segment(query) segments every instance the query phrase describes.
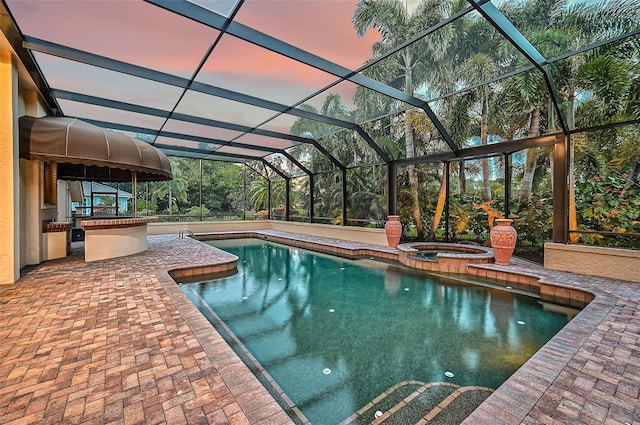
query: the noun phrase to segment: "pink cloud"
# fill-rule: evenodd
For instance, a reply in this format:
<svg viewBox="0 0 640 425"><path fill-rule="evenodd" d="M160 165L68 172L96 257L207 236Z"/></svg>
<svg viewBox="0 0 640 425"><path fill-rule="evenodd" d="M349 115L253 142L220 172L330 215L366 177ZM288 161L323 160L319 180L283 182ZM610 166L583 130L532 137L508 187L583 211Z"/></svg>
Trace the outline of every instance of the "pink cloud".
<svg viewBox="0 0 640 425"><path fill-rule="evenodd" d="M35 53L35 57L51 88L71 91L134 104L152 107L170 111L174 106L182 93L182 89L148 80L71 61L44 54Z"/></svg>
<svg viewBox="0 0 640 425"><path fill-rule="evenodd" d="M127 62L186 77L190 76L217 35L217 31L143 1L5 0L24 34ZM370 47L379 37L378 31L368 31L363 39L358 38L351 22L357 0L262 0L244 2L236 19L260 31L343 66L354 69L359 67L371 56ZM198 76L198 80L240 92L286 104L297 102L335 81L337 77L230 36L224 36ZM77 70L81 75L65 71L62 61L49 58L49 69L52 86L90 93L99 96L168 109L174 102L178 94L173 88L158 87L153 83L138 84L133 77L111 78L111 72L78 65ZM190 92L178 107L178 111L253 126L274 115L274 111L267 111ZM341 94L343 103L351 107L355 86L350 83L342 83L329 91ZM267 127L285 132L296 118L289 115L269 123ZM74 102L65 102L64 112L72 114L80 112ZM326 96L322 94L309 102L320 107ZM137 119L118 117L135 125ZM85 116L96 108L84 107Z"/></svg>
<svg viewBox="0 0 640 425"><path fill-rule="evenodd" d="M227 141L235 138L242 134L241 132L234 131L216 127L207 126L199 124L170 119L163 128L164 131L204 137L212 139L226 140Z"/></svg>
<svg viewBox="0 0 640 425"><path fill-rule="evenodd" d="M358 38L351 22L352 16L358 0L284 0L282 1L259 1L245 2L236 17L237 21L295 46L309 51L317 55L349 68L359 68L371 55L371 45L380 38L378 31L368 31L363 39Z"/></svg>
<svg viewBox="0 0 640 425"><path fill-rule="evenodd" d="M189 77L217 35L217 31L164 10L147 2L133 1L7 0L9 7L24 34L116 59Z"/></svg>
<svg viewBox="0 0 640 425"><path fill-rule="evenodd" d="M176 109L176 112L211 119L235 123L253 127L275 115L275 112L245 104L196 92L188 91L182 99Z"/></svg>
<svg viewBox="0 0 640 425"><path fill-rule="evenodd" d="M151 129L159 130L164 122L164 118L104 107L61 99L57 100L66 116L73 116L86 119L93 119L120 124L144 127Z"/></svg>
<svg viewBox="0 0 640 425"><path fill-rule="evenodd" d="M221 41L207 61L197 79L204 82L255 96L262 97L255 91L266 91L275 96L275 101L288 104L301 99L313 93L319 89L335 81L337 77L291 59L230 36L224 36Z"/></svg>

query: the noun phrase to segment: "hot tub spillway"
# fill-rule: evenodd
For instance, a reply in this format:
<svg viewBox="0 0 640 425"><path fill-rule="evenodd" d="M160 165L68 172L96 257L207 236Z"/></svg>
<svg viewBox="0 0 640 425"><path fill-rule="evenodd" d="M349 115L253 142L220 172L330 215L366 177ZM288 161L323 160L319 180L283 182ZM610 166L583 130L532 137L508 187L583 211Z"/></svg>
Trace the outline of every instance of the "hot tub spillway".
<svg viewBox="0 0 640 425"><path fill-rule="evenodd" d="M439 250L427 249L417 250L416 258L425 259L431 261L437 261L437 257L439 253L450 254L459 254L461 251L447 250Z"/></svg>

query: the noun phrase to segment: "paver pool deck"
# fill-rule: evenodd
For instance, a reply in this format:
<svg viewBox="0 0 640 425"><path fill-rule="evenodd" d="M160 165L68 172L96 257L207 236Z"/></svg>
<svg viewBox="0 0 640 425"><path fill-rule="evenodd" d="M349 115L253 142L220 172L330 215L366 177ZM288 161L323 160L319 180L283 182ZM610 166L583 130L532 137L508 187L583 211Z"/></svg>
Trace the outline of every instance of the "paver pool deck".
<svg viewBox="0 0 640 425"><path fill-rule="evenodd" d="M180 239L175 235L149 236L149 251L128 257L85 263L81 246L65 258L26 268L18 283L0 286L0 424L274 424L294 423L229 346L185 296L167 272L196 266L203 270L223 270L233 263L233 256L190 238ZM466 419L467 424L640 424L640 285L635 283L553 271L518 263L510 266L484 265L494 270L515 270L539 276L544 282L591 292L597 297ZM293 238L310 243L357 249L363 244L269 231L270 235ZM389 253L385 247L365 246Z"/></svg>

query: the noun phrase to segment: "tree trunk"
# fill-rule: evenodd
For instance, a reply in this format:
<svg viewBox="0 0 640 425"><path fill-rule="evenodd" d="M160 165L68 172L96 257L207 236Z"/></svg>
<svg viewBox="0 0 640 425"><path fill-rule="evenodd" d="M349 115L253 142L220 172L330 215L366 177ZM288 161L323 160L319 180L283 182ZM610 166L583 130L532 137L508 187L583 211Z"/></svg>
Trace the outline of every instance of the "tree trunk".
<svg viewBox="0 0 640 425"><path fill-rule="evenodd" d="M537 162L537 148L530 148L526 150L526 161L525 168L519 199L519 205L521 209L530 197L533 185L533 181ZM540 121L540 107L535 107L531 112L530 127L527 135L531 138L539 135Z"/></svg>
<svg viewBox="0 0 640 425"><path fill-rule="evenodd" d="M481 145L486 146L488 143L488 100L486 96L483 100L482 108L481 127ZM491 192L490 175L489 164L488 159L482 159L482 171L483 179L484 195L483 197L485 201L491 200Z"/></svg>
<svg viewBox="0 0 640 425"><path fill-rule="evenodd" d="M459 165L459 193L462 194L466 193L466 181L465 166L465 162L460 160Z"/></svg>
<svg viewBox="0 0 640 425"><path fill-rule="evenodd" d="M424 239L424 229L422 223L418 192L419 182L418 176L414 165L408 165L409 180L411 187L412 212L417 232L418 239ZM403 50L403 59L405 66L405 70L404 75L405 83L404 92L413 96L413 87L412 72L410 67L413 62L413 58L408 49ZM415 150L413 125L409 123L405 123L405 136L406 158L413 158L415 155Z"/></svg>
<svg viewBox="0 0 640 425"><path fill-rule="evenodd" d="M439 225L440 221L442 217L446 199L446 189L448 176L446 172L446 166L443 162L441 183L435 212L430 235L434 239Z"/></svg>
<svg viewBox="0 0 640 425"><path fill-rule="evenodd" d="M637 161L635 165L633 170L629 178L632 183L635 183L639 181L640 177L640 161Z"/></svg>
<svg viewBox="0 0 640 425"><path fill-rule="evenodd" d="M409 165L407 166L409 177L409 181L411 188L412 212L418 236L418 239L424 239L424 229L422 223L419 201L419 193L418 189L419 185L419 179L414 165ZM406 158L413 158L415 155L415 149L413 135L413 129L412 125L405 125Z"/></svg>

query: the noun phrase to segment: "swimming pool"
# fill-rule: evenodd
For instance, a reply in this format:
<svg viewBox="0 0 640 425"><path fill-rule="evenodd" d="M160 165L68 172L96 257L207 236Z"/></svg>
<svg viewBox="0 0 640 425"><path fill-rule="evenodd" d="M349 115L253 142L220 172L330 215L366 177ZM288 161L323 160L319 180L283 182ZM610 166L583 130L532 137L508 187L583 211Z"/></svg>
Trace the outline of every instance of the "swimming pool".
<svg viewBox="0 0 640 425"><path fill-rule="evenodd" d="M308 419L315 425L337 424L390 388L404 382L446 382L458 385L496 388L568 322L565 315L544 310L535 298L475 285L469 285L382 263L364 260L349 260L257 240L218 241L211 243L238 256L238 274L211 281L180 285L182 289L215 326L218 316Z"/></svg>

